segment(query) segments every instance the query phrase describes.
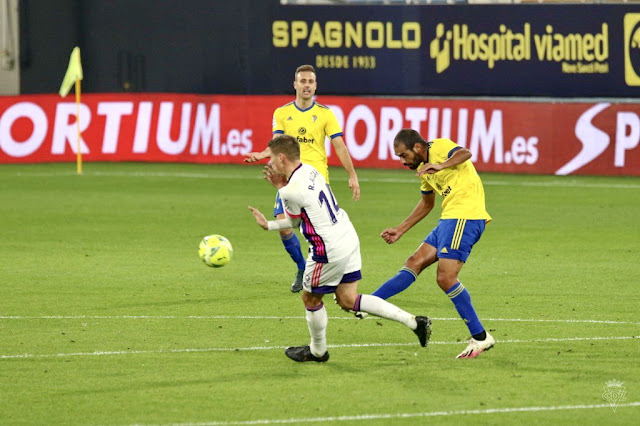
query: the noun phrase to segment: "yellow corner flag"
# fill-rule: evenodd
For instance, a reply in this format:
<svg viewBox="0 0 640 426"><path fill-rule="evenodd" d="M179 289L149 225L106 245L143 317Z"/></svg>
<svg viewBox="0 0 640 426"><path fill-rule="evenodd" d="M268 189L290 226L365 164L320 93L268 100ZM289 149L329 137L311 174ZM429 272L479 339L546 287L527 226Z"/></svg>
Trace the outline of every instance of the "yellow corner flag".
<svg viewBox="0 0 640 426"><path fill-rule="evenodd" d="M69 64L62 83L59 92L60 96L65 97L73 86L75 82L79 80L83 80L83 72L80 57L80 51L79 47L75 47L72 52L70 57Z"/></svg>
<svg viewBox="0 0 640 426"><path fill-rule="evenodd" d="M80 82L83 78L83 73L80 56L80 49L76 46L73 50L70 56L69 64L59 91L60 97L65 97L69 92L72 86L75 84L76 100L76 104L77 110L76 114L77 132L77 173L82 174L81 140L80 123L80 105L81 87Z"/></svg>

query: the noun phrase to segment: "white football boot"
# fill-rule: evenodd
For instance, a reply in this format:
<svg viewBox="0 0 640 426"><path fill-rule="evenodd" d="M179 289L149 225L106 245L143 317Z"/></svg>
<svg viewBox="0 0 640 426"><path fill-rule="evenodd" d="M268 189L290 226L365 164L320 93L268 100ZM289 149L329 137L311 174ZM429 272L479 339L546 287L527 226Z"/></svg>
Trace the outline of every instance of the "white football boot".
<svg viewBox="0 0 640 426"><path fill-rule="evenodd" d="M481 341L475 340L473 337L469 339L468 344L465 350L460 353L456 358L475 358L483 352L488 350L494 347L495 343L495 339L487 332L486 339Z"/></svg>

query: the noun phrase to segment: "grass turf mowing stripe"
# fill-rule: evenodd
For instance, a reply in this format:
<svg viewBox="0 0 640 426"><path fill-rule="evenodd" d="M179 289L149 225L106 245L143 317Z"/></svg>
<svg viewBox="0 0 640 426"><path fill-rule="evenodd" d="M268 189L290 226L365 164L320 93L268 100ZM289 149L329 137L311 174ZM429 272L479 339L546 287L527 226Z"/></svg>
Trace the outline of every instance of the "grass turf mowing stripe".
<svg viewBox="0 0 640 426"><path fill-rule="evenodd" d="M82 176L117 177L146 177L206 179L254 180L263 180L262 176L250 176L238 174L216 174L185 172L105 172L96 171L92 172L85 172ZM585 188L630 189L640 189L640 184L595 183L591 182L587 182L565 181L565 178L559 178L563 181L537 182L531 181L515 182L497 181L489 179L483 181L483 185L490 186L517 186L540 187L553 187L564 188L568 187ZM359 182L384 183L415 183L417 179L407 178L375 178L359 177ZM13 174L13 176L24 177L62 177L75 176L76 172L60 173L54 173L39 172L29 173L20 172ZM332 178L332 181L346 182L348 179L339 176Z"/></svg>
<svg viewBox="0 0 640 426"><path fill-rule="evenodd" d="M164 315L117 315L113 316L103 315L53 315L33 316L1 315L0 320L18 320L69 319L131 319L136 320L149 319L153 320L162 319L224 319L232 320L241 319L266 319L281 320L286 319L305 320L304 316L252 316L240 315L236 316L228 315L205 315L201 316L195 315L186 316ZM640 322L608 320L581 319L533 319L511 318L484 318L483 321L507 322L539 322L562 323L580 323L632 325L640 325ZM443 321L459 321L460 317L431 317L432 320ZM354 320L358 318L348 316L343 316L339 317L328 317L332 320Z"/></svg>

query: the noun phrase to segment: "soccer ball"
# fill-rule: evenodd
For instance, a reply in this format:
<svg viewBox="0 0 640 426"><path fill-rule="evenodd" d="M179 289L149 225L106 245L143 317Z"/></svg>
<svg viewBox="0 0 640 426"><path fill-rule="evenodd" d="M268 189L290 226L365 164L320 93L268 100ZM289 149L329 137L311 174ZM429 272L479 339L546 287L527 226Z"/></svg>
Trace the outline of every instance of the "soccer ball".
<svg viewBox="0 0 640 426"><path fill-rule="evenodd" d="M200 244L198 253L201 260L207 265L211 267L221 267L227 265L231 259L233 252L232 246L228 239L220 235L211 235L204 237Z"/></svg>

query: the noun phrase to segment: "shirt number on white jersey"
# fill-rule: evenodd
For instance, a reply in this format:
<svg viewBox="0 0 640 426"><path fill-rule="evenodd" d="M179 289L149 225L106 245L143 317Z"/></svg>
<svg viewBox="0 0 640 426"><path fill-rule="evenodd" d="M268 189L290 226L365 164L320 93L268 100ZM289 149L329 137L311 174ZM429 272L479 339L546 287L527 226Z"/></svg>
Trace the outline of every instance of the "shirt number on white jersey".
<svg viewBox="0 0 640 426"><path fill-rule="evenodd" d="M337 223L337 219L336 215L339 210L338 204L333 194L329 185L327 183L326 188L328 193L331 199L331 204L327 196L323 190L320 191L318 196L319 202L321 206L324 204L329 214L331 221L333 224Z"/></svg>

